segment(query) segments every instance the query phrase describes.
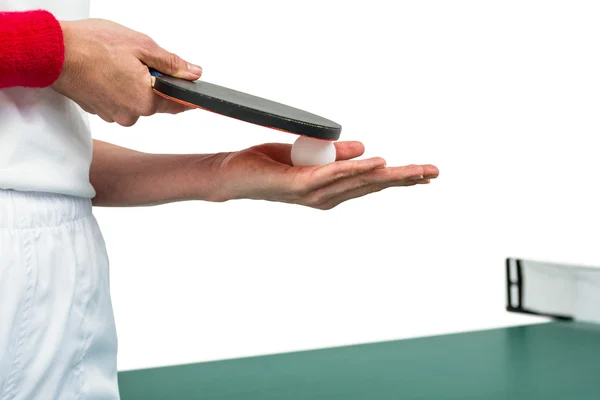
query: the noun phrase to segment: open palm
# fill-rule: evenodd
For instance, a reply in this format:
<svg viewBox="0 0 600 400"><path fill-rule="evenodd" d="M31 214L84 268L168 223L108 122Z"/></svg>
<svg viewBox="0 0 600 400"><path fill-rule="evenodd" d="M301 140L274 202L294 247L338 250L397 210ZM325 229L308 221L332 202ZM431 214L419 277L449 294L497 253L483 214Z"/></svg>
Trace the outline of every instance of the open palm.
<svg viewBox="0 0 600 400"><path fill-rule="evenodd" d="M223 200L247 198L298 204L325 210L330 209L345 201L392 187L409 186L428 183L440 173L434 165L412 165L397 167L387 167L384 159L378 157L361 160L353 160L364 154L364 147L361 142L336 142L337 161L324 166L298 167L291 164L291 144L271 143L255 146L241 151L223 154L214 161L213 168L222 178L220 187L216 188L220 194L219 198Z"/></svg>

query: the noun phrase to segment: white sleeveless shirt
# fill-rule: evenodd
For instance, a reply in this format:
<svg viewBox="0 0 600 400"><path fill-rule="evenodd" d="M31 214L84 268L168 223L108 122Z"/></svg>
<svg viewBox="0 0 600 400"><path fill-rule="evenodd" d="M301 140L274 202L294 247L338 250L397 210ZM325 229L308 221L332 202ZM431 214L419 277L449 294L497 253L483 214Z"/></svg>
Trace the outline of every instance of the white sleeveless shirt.
<svg viewBox="0 0 600 400"><path fill-rule="evenodd" d="M94 198L95 192L89 181L89 173L92 157L92 141L89 124L88 115L74 102L49 88L39 89L15 87L0 90L0 189L8 189L62 194L86 198ZM49 11L59 20L73 20L89 18L89 0L0 0L0 11L23 11L41 9Z"/></svg>

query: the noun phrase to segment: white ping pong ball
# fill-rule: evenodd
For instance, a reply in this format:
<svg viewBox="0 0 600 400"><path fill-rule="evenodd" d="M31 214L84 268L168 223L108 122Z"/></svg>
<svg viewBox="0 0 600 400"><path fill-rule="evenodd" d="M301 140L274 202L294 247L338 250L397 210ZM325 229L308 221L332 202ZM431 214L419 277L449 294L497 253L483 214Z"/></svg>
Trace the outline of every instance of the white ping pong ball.
<svg viewBox="0 0 600 400"><path fill-rule="evenodd" d="M310 137L300 136L294 143L291 150L291 158L293 166L322 166L334 162L336 159L336 149L334 143L328 140L315 139Z"/></svg>

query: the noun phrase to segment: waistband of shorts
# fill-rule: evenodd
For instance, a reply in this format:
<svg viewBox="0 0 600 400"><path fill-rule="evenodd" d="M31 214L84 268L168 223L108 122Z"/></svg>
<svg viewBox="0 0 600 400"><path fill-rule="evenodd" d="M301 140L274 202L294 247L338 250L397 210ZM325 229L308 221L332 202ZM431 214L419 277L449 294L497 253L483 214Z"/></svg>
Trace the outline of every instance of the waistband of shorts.
<svg viewBox="0 0 600 400"><path fill-rule="evenodd" d="M30 228L38 228L60 226L92 215L92 204L90 199L63 195L38 192L28 192L0 189L0 229L5 228L25 229Z"/></svg>

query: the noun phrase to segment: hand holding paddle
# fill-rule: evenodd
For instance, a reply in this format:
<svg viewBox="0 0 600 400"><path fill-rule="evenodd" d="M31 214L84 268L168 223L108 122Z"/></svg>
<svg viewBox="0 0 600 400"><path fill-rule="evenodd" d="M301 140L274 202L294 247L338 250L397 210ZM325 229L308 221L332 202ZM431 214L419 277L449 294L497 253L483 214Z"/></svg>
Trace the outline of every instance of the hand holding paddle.
<svg viewBox="0 0 600 400"><path fill-rule="evenodd" d="M58 92L72 99L89 113L98 115L107 122L115 122L124 126L131 126L142 116L147 116L157 113L178 113L186 110L186 107L158 96L152 92L151 77L148 67L154 68L172 76L190 80L199 79L202 73L201 68L190 64L159 46L147 36L110 21L91 19L76 21L62 22L65 47L65 59L62 73L52 87Z"/></svg>

